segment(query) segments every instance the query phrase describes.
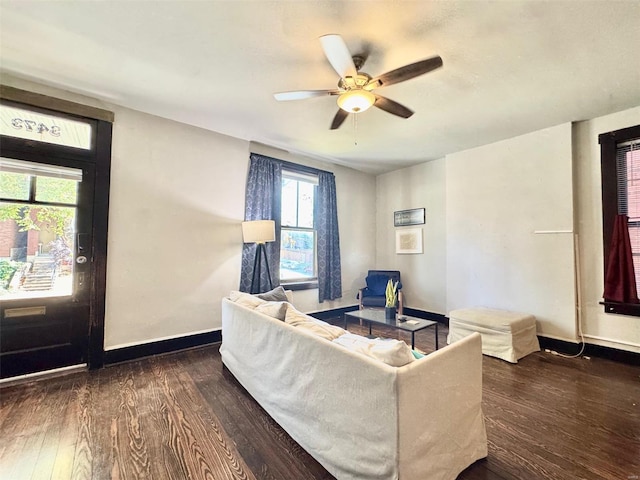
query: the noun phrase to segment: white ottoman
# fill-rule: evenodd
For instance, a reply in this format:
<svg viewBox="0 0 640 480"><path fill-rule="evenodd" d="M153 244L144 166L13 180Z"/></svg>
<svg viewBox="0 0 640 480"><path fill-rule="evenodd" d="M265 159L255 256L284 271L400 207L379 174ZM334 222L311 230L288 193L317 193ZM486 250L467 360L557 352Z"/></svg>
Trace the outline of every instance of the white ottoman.
<svg viewBox="0 0 640 480"><path fill-rule="evenodd" d="M449 332L446 343L452 343L465 337L474 332L480 332L482 339L482 350L483 354L496 357L515 364L521 358L533 352L540 351L539 343L536 334L535 316L529 314L479 307L471 308L452 310L449 314Z"/></svg>

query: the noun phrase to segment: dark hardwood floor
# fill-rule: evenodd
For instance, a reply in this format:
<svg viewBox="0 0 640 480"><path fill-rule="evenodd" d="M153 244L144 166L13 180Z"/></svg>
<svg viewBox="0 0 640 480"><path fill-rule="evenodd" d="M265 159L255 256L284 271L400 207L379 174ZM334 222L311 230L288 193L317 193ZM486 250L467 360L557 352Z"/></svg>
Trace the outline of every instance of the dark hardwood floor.
<svg viewBox="0 0 640 480"><path fill-rule="evenodd" d="M222 366L217 344L205 347L109 367L98 371L78 373L0 388L0 478L9 480L36 479L185 479L308 480L333 478L268 416ZM515 365L483 356L484 390L483 402L489 446L489 457L472 465L458 477L464 480L523 479L617 479L640 479L640 368L601 359L567 359L541 352L528 356ZM432 330L418 333L415 346L428 352L434 349ZM402 332L374 329L374 333L406 339ZM440 345L446 345L446 327L440 327ZM360 325L350 324L349 331L360 331Z"/></svg>

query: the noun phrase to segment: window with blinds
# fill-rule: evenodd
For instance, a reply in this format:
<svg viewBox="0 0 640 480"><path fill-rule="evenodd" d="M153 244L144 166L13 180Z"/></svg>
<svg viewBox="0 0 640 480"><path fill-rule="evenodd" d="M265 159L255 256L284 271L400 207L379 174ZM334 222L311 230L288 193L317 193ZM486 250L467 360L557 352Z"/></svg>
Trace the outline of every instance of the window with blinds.
<svg viewBox="0 0 640 480"><path fill-rule="evenodd" d="M636 281L636 285L640 286L640 139L616 145L616 164L618 200L618 214L628 215L629 233L633 256Z"/></svg>
<svg viewBox="0 0 640 480"><path fill-rule="evenodd" d="M602 223L605 290L623 292L625 288L621 268L621 285L613 284L618 281L611 278L607 284L607 275L610 261L618 261L619 257L611 254L614 243L614 226L617 216L624 215L628 217L628 228L637 290L640 289L640 124L598 135L600 147L602 198ZM632 296L629 302L615 301L605 298L602 303L606 313L640 316L640 304L633 302ZM612 266L614 272L619 267Z"/></svg>

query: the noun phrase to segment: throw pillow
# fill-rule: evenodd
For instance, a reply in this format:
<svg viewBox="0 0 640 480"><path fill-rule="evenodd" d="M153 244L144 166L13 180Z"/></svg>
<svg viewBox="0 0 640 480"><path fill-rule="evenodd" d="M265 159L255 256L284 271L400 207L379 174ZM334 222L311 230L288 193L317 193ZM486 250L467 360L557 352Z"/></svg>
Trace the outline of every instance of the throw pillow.
<svg viewBox="0 0 640 480"><path fill-rule="evenodd" d="M246 293L238 291L232 291L229 296L230 300L234 302L252 309L254 309L259 305L265 303L265 301L253 295Z"/></svg>
<svg viewBox="0 0 640 480"><path fill-rule="evenodd" d="M392 339L370 339L350 333L347 333L332 341L348 349L381 361L391 366L400 367L412 362L415 358L409 346L403 341Z"/></svg>
<svg viewBox="0 0 640 480"><path fill-rule="evenodd" d="M412 350L411 352L415 358L416 359L420 359L426 356L422 353L415 350Z"/></svg>
<svg viewBox="0 0 640 480"><path fill-rule="evenodd" d="M289 304L286 302L266 302L262 304L255 307L255 311L259 312L271 317L284 321Z"/></svg>
<svg viewBox="0 0 640 480"><path fill-rule="evenodd" d="M282 286L278 286L270 291L263 293L255 295L257 297L263 300L268 301L288 301L286 293Z"/></svg>

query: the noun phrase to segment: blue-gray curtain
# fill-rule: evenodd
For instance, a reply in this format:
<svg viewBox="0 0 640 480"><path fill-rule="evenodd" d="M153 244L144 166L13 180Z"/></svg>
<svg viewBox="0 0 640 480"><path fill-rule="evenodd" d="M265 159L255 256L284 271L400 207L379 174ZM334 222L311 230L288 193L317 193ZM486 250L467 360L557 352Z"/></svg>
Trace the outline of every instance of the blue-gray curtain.
<svg viewBox="0 0 640 480"><path fill-rule="evenodd" d="M280 271L280 227L281 205L282 175L282 164L274 159L257 154L251 154L246 188L245 209L245 220L275 220L276 241L265 244L270 273L273 286L279 285ZM250 292L253 273L253 267L257 248L256 244L243 244L240 291ZM261 269L259 292L267 292L270 287L264 263Z"/></svg>
<svg viewBox="0 0 640 480"><path fill-rule="evenodd" d="M319 172L315 216L317 235L317 251L319 302L326 300L333 300L342 297L340 251L335 180L334 174L327 172Z"/></svg>

